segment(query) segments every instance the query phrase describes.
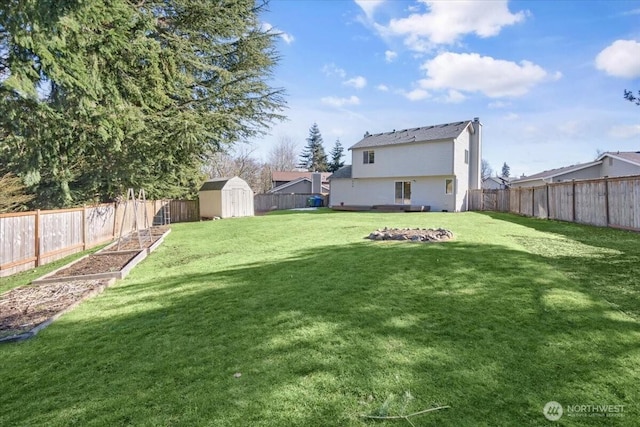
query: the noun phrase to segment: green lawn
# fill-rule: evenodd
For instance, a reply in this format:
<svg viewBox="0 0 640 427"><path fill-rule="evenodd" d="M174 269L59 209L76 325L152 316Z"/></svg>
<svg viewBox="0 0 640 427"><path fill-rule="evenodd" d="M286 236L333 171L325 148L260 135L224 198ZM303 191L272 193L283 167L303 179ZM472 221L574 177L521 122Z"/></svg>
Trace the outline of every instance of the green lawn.
<svg viewBox="0 0 640 427"><path fill-rule="evenodd" d="M406 420L375 421L359 415L403 415L438 406L449 408L410 418L414 426L577 425L639 425L640 409L640 234L497 214L465 213L396 214L331 212L324 210L175 225L163 244L122 281L68 313L29 342L0 345L0 425L82 425L343 426L411 426ZM370 231L382 227L445 227L455 232L455 240L437 245L364 240ZM606 418L597 413L585 418L565 415L555 424L545 419L541 410L548 400L567 405L624 405L622 417Z"/></svg>

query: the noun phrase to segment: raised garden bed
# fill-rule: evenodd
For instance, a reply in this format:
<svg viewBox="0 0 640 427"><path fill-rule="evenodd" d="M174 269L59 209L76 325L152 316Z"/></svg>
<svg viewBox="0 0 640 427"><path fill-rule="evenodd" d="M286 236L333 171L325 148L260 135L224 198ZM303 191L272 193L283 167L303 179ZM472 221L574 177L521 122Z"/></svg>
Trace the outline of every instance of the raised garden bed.
<svg viewBox="0 0 640 427"><path fill-rule="evenodd" d="M116 279L103 279L101 280L78 280L19 287L0 295L0 342L20 341L32 337L63 314L73 308L82 301L103 291L109 285Z"/></svg>
<svg viewBox="0 0 640 427"><path fill-rule="evenodd" d="M141 239L143 244L141 249L137 235L131 235L121 241L118 251L118 241L93 254L81 258L33 281L31 285L16 288L0 296L0 342L19 341L33 336L60 316L74 307L83 300L98 294L118 279L124 278L130 270L161 244L164 238L171 230L166 227L152 227L150 237L145 233L145 239Z"/></svg>

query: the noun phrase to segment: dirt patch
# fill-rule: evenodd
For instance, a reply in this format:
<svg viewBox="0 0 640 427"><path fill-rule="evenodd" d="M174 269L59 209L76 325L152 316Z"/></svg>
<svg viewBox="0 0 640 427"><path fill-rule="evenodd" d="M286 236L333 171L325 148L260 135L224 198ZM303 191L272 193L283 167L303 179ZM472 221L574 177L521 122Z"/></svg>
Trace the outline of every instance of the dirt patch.
<svg viewBox="0 0 640 427"><path fill-rule="evenodd" d="M0 296L0 339L27 332L50 319L57 314L67 309L91 294L104 288L107 284L108 280L77 280L68 282L44 284L14 288Z"/></svg>
<svg viewBox="0 0 640 427"><path fill-rule="evenodd" d="M440 228L436 229L425 229L417 228L413 229L409 228L386 228L376 230L368 235L366 238L373 240L394 240L399 241L422 242L428 243L431 242L443 242L453 239L453 233L448 230Z"/></svg>

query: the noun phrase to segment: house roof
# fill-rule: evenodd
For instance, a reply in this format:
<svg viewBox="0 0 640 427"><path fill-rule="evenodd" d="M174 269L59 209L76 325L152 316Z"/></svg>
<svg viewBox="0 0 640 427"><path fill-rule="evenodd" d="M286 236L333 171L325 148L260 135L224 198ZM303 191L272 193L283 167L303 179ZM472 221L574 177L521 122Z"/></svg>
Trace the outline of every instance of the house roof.
<svg viewBox="0 0 640 427"><path fill-rule="evenodd" d="M348 149L373 147L420 142L424 142L440 140L451 139L458 137L472 122L469 120L465 121L443 124L407 129L402 130L368 135Z"/></svg>
<svg viewBox="0 0 640 427"><path fill-rule="evenodd" d="M287 182L271 189L266 193L268 194L277 193L282 191L289 187L304 181L311 183L311 179L304 177L291 181ZM321 187L323 191L328 193L330 188L326 185L322 183Z"/></svg>
<svg viewBox="0 0 640 427"><path fill-rule="evenodd" d="M559 168L548 170L542 172L516 179L511 180L512 183L526 182L529 181L553 178L558 176L584 169L596 165L600 164L602 163L601 159L593 162L587 163L577 164Z"/></svg>
<svg viewBox="0 0 640 427"><path fill-rule="evenodd" d="M512 178L506 177L493 176L489 176L489 177L483 179L482 181L484 182L490 180L502 185L507 185L511 182Z"/></svg>
<svg viewBox="0 0 640 427"><path fill-rule="evenodd" d="M204 183L200 188L199 191L201 191L222 190L223 188L226 184L231 178L218 178L210 180L209 180Z"/></svg>
<svg viewBox="0 0 640 427"><path fill-rule="evenodd" d="M331 180L336 179L350 179L352 176L352 166L350 165L346 165L336 171L332 174L330 178Z"/></svg>
<svg viewBox="0 0 640 427"><path fill-rule="evenodd" d="M606 152L600 155L596 160L601 160L605 157L610 157L618 159L635 165L640 166L640 151L634 152L621 152Z"/></svg>
<svg viewBox="0 0 640 427"><path fill-rule="evenodd" d="M285 171L273 171L272 174L272 181L293 181L302 178L306 178L311 179L313 172ZM328 182L328 177L332 174L329 172L321 172L321 182Z"/></svg>

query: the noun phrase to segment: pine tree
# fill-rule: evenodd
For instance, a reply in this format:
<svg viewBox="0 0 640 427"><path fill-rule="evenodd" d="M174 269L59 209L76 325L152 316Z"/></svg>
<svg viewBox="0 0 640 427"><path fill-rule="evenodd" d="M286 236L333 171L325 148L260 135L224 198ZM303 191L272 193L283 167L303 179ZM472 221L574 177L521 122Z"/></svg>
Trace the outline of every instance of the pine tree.
<svg viewBox="0 0 640 427"><path fill-rule="evenodd" d="M344 161L342 160L344 149L338 138L331 152L330 151L331 158L331 162L329 163L328 172L334 172L344 166Z"/></svg>
<svg viewBox="0 0 640 427"><path fill-rule="evenodd" d="M195 2L191 0L177 0L133 2L126 0L97 0L89 2L54 2L50 1L4 2L0 8L0 144L0 162L19 175L37 196L39 207L66 206L94 199L110 200L130 187L145 188L149 197L177 197L193 191L202 179L199 172L206 155L264 132L280 115L284 102L282 90L270 87L266 82L278 58L274 48L277 34L263 29L258 17L265 7L250 0Z"/></svg>
<svg viewBox="0 0 640 427"><path fill-rule="evenodd" d="M502 168L501 172L501 176L504 178L508 178L510 175L510 168L506 162L504 162Z"/></svg>
<svg viewBox="0 0 640 427"><path fill-rule="evenodd" d="M318 126L315 122L309 130L309 137L306 139L307 143L300 157L299 167L312 172L325 172L328 170L327 157L323 145L323 140Z"/></svg>

